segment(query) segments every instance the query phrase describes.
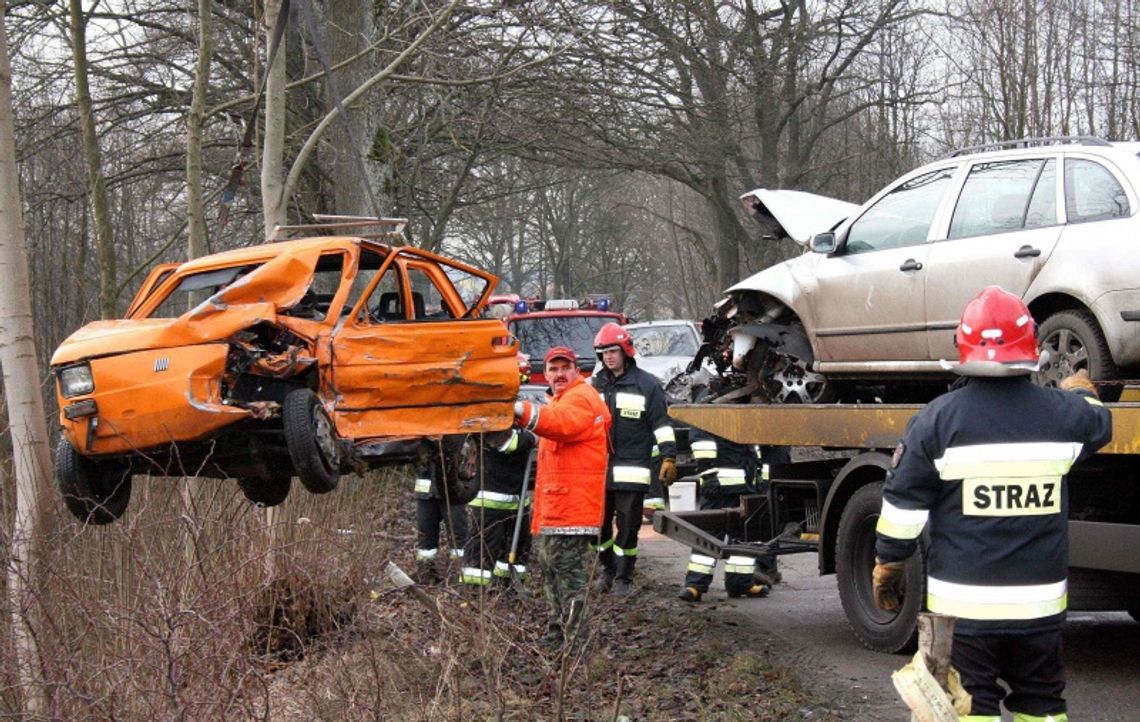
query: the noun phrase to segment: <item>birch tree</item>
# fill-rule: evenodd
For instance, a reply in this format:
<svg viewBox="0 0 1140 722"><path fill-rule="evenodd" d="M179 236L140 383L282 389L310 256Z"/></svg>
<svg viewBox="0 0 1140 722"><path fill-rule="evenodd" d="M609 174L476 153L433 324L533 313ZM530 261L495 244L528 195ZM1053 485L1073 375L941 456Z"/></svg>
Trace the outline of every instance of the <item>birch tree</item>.
<svg viewBox="0 0 1140 722"><path fill-rule="evenodd" d="M29 623L31 590L34 586L33 566L34 552L33 542L40 525L40 499L52 471L34 338L24 234L15 146L10 64L6 31L7 2L0 0L0 278L5 279L0 285L0 363L7 406L17 487L15 521L11 536L8 576L13 639L18 659L18 675L24 691L24 706L29 714L38 714L45 709L44 692L39 682L37 645Z"/></svg>

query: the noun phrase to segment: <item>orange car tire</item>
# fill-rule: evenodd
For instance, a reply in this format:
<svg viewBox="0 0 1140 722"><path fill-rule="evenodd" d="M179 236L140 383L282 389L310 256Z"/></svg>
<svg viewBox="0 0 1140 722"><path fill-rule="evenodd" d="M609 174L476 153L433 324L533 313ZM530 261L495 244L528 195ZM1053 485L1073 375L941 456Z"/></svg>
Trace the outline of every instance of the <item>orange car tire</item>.
<svg viewBox="0 0 1140 722"><path fill-rule="evenodd" d="M55 459L57 483L67 508L76 518L85 523L95 525L105 525L117 520L125 512L130 500L132 483L130 462L111 461L97 461L79 454L66 438L61 438L57 446Z"/></svg>
<svg viewBox="0 0 1140 722"><path fill-rule="evenodd" d="M315 495L333 491L339 485L339 443L332 420L313 391L306 388L299 388L288 393L283 404L283 423L285 439L296 474L307 490Z"/></svg>

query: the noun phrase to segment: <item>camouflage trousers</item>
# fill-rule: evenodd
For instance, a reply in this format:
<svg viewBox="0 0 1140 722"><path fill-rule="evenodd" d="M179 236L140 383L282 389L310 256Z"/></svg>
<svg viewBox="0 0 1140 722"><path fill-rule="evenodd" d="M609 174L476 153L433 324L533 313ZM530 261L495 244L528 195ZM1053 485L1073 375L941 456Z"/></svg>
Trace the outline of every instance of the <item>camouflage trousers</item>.
<svg viewBox="0 0 1140 722"><path fill-rule="evenodd" d="M590 544L597 539L591 535L542 535L537 538L537 561L542 573L544 595L548 609L548 637L557 637L572 641L582 628L586 619L586 604L588 588L588 575L587 560L593 561Z"/></svg>

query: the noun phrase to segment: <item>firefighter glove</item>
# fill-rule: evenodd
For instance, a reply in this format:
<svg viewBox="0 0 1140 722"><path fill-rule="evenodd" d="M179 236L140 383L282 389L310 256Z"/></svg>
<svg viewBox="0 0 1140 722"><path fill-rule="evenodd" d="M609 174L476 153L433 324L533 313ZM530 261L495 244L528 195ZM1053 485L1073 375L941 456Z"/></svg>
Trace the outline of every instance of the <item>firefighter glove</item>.
<svg viewBox="0 0 1140 722"><path fill-rule="evenodd" d="M666 486L670 486L677 478L677 471L675 459L670 457L663 458L659 473L659 480Z"/></svg>
<svg viewBox="0 0 1140 722"><path fill-rule="evenodd" d="M892 611L899 608L902 599L905 574L905 561L882 562L877 557L872 577L875 604L883 611Z"/></svg>
<svg viewBox="0 0 1140 722"><path fill-rule="evenodd" d="M1059 382L1058 387L1062 390L1069 391L1078 389L1088 391L1094 396L1099 396L1095 387L1089 377L1086 369L1080 369L1073 374L1066 377Z"/></svg>

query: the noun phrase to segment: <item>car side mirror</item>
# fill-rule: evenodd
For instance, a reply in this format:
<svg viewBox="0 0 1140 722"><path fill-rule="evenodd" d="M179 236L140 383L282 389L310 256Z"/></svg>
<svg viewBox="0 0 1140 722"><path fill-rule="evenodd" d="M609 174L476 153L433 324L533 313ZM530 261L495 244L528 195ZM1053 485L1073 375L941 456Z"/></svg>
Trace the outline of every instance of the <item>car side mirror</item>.
<svg viewBox="0 0 1140 722"><path fill-rule="evenodd" d="M812 252L828 254L835 252L837 245L836 233L828 231L828 232L819 233L812 236L809 240L809 247Z"/></svg>

